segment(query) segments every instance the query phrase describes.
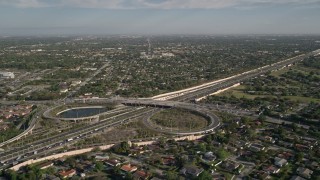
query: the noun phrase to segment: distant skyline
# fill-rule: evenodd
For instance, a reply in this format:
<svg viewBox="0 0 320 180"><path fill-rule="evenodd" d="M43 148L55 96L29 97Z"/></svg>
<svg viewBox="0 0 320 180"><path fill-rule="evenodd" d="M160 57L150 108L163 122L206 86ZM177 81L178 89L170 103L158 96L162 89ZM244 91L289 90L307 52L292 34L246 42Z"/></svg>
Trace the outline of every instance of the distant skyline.
<svg viewBox="0 0 320 180"><path fill-rule="evenodd" d="M0 0L0 35L79 35L83 34L88 35L133 34L149 35L156 34L271 34L320 34L320 25L319 21L320 13L320 0Z"/></svg>

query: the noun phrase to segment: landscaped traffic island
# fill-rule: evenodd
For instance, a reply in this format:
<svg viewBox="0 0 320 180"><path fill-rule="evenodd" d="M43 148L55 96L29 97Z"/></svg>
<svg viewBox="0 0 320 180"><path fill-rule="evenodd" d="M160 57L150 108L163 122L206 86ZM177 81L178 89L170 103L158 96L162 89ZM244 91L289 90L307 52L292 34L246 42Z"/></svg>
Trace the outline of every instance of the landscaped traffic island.
<svg viewBox="0 0 320 180"><path fill-rule="evenodd" d="M184 109L177 108L175 109L170 109L161 111L153 115L150 119L152 123L160 128L175 131L189 131L200 130L208 126L208 119L199 113Z"/></svg>

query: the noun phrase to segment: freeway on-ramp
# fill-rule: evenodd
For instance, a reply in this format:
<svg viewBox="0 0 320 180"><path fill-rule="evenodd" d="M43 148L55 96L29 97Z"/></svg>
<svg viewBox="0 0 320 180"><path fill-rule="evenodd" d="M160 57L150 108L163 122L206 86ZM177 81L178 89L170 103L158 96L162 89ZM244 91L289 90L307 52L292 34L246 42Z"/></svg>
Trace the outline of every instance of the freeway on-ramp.
<svg viewBox="0 0 320 180"><path fill-rule="evenodd" d="M188 102L201 98L219 90L232 86L235 84L240 83L246 80L260 75L270 71L278 70L296 62L301 61L305 58L313 55L319 53L319 49L310 53L304 54L269 65L265 66L217 81L175 92L164 94L148 99L118 99L118 101L122 101L123 104L140 105L140 107L133 107L129 112L118 115L115 117L110 117L89 125L82 127L69 130L51 137L44 138L38 141L31 143L12 149L9 148L0 154L1 163L0 165L0 169L9 167L16 161L22 161L41 156L44 152L48 153L67 144L73 143L80 139L87 137L87 135L100 131L106 128L117 126L130 121L135 118L144 116L154 111L154 108L169 106L174 107L192 107L198 109L206 109L202 107L197 107L193 104ZM219 125L219 120L214 116L212 123L214 124L210 130L211 131L205 130L201 132L190 132L190 134L205 133L210 132ZM68 102L93 101L106 101L106 99L91 99L87 100L71 99L65 99L63 103Z"/></svg>

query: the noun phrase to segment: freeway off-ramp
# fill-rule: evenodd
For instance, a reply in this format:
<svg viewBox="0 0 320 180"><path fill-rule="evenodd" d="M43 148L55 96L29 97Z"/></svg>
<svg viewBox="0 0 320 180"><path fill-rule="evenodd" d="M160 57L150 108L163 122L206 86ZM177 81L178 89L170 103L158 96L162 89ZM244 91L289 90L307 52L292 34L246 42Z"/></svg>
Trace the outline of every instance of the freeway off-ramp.
<svg viewBox="0 0 320 180"><path fill-rule="evenodd" d="M202 130L198 131L186 132L178 132L166 131L162 130L161 132L166 133L177 135L188 135L201 134L211 132L220 125L220 123L218 117L211 112L205 107L196 104L184 102L174 101L162 101L151 99L127 99L123 98L111 99L96 98L94 99L87 99L86 102L93 103L104 104L112 102L115 103L119 103L130 106L141 106L157 108L177 108L186 109L192 111L197 112L205 117L209 120L209 123L207 127ZM75 102L80 103L84 101L81 99L76 99L71 102ZM150 115L153 114L152 112ZM46 113L49 114L51 113Z"/></svg>
<svg viewBox="0 0 320 180"><path fill-rule="evenodd" d="M103 129L115 126L120 125L129 121L132 119L143 116L155 110L151 107L133 107L130 112L120 115L102 120L94 124L70 130L57 135L40 140L36 142L27 144L14 149L8 149L0 154L1 163L0 165L0 169L6 168L12 165L11 163L18 160L21 161L27 160L32 158L36 158L46 153L52 152L53 150L64 146L67 144L72 143L79 139L82 139L91 134L99 131ZM151 105L159 106L169 104L176 106L193 106L187 103L183 103L180 101L187 101L197 99L212 93L218 90L226 88L250 78L256 77L269 71L277 70L296 62L301 61L305 58L319 53L320 49L307 54L302 55L259 68L227 78L184 90L162 95L152 98ZM151 106L149 104L143 104L142 100L139 100L138 104ZM127 102L131 101L131 103L138 100L128 99ZM93 101L97 101L100 99L90 99ZM163 101L165 100L171 100L169 101ZM198 131L193 133L199 133ZM149 100L144 100L145 102Z"/></svg>

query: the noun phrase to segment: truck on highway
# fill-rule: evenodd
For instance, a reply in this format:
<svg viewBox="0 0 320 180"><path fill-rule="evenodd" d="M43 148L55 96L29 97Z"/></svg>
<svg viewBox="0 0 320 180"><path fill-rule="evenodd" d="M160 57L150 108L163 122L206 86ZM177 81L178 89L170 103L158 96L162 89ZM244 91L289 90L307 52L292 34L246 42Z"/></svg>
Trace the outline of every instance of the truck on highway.
<svg viewBox="0 0 320 180"><path fill-rule="evenodd" d="M69 138L68 140L67 138L67 142L69 142L73 140L73 138Z"/></svg>

